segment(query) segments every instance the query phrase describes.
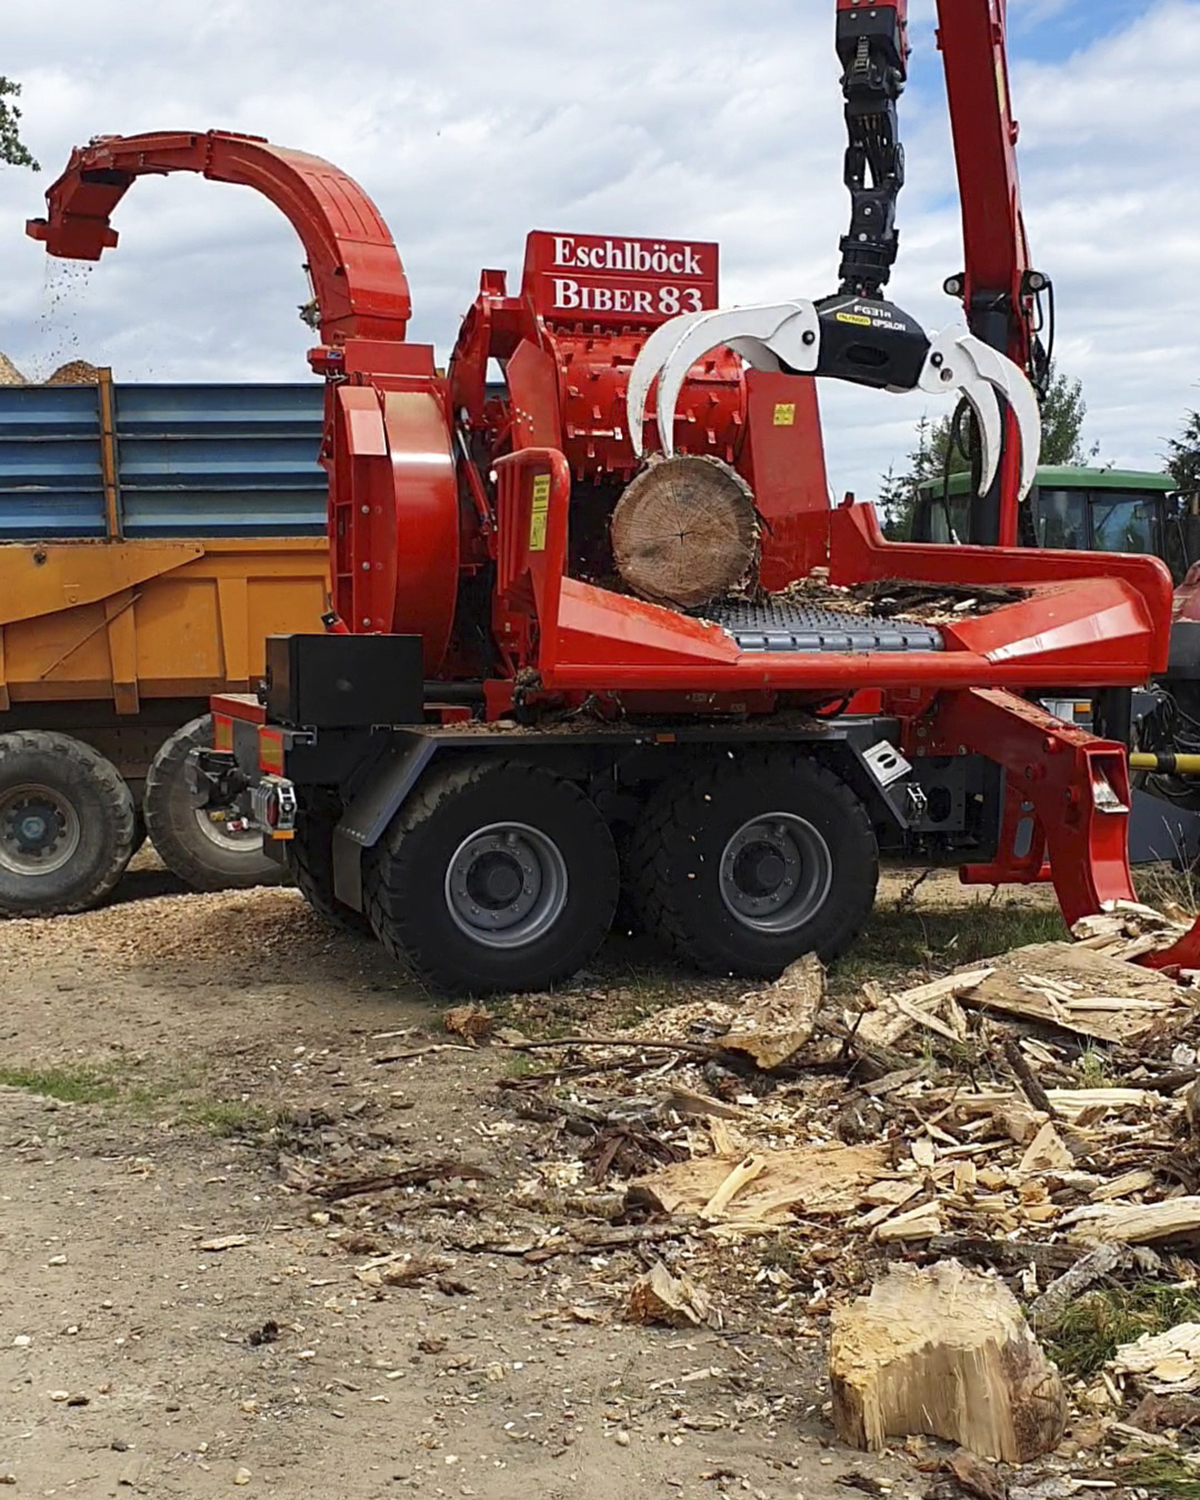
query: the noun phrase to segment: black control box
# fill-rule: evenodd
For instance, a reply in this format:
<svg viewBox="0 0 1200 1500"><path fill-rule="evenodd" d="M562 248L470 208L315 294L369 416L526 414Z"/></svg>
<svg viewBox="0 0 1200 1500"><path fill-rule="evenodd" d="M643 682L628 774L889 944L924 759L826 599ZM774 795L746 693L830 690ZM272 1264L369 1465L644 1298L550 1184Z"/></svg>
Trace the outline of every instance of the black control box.
<svg viewBox="0 0 1200 1500"><path fill-rule="evenodd" d="M293 634L266 638L266 707L271 720L300 727L343 728L422 723L423 719L423 668L421 636L409 635Z"/></svg>

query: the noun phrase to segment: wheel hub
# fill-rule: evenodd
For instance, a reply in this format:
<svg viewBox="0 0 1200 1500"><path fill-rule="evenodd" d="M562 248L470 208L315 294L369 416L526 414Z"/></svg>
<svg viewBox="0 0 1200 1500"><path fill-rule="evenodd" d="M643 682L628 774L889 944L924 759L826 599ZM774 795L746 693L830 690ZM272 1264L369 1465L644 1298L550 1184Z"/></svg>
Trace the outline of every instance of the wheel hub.
<svg viewBox="0 0 1200 1500"><path fill-rule="evenodd" d="M243 827L240 821L232 816L232 809L203 807L192 809L197 824L206 840L220 848L235 853L243 853L249 850L261 847L262 835L256 829Z"/></svg>
<svg viewBox="0 0 1200 1500"><path fill-rule="evenodd" d="M566 862L554 841L542 831L522 823L497 823L478 830L459 845L447 867L444 888L448 911L459 929L485 946L501 948L521 947L541 937L561 915L567 899Z"/></svg>
<svg viewBox="0 0 1200 1500"><path fill-rule="evenodd" d="M740 924L764 932L790 932L813 918L828 896L833 874L832 859L825 839L811 823L794 813L769 813L744 823L728 840L721 857L719 869L720 894L727 910Z"/></svg>
<svg viewBox="0 0 1200 1500"><path fill-rule="evenodd" d="M80 822L72 804L51 788L34 785L12 787L0 796L0 865L19 875L49 874L63 867L75 853L80 841Z"/></svg>

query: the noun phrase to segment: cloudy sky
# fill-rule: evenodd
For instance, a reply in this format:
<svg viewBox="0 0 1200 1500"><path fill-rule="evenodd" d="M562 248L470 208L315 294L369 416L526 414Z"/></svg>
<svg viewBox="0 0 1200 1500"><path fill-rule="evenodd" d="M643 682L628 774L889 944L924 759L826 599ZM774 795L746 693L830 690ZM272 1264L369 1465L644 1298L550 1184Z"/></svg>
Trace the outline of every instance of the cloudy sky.
<svg viewBox="0 0 1200 1500"><path fill-rule="evenodd" d="M305 379L309 335L295 314L307 291L291 226L254 192L185 175L137 182L115 216L122 246L86 273L51 261L22 231L73 146L96 134L219 127L255 133L329 158L361 180L389 221L409 274L416 312L410 335L448 349L484 265L518 270L529 228L719 240L725 303L825 294L835 288L838 240L847 220L838 70L832 47L834 0L522 0L204 0L5 0L0 72L24 82L25 139L45 168L40 176L0 167L0 347L35 376L78 354L130 380ZM1194 152L1200 25L1199 0L1010 0L1010 50L1026 216L1036 264L1053 276L1058 293L1060 367L1084 381L1088 436L1106 462L1154 468L1185 410L1200 403L1200 186ZM941 280L962 265L957 202L940 66L933 42L934 0L910 0L914 59L901 114L910 178L900 201L901 253L891 292L932 330L955 318ZM822 392L831 483L873 497L881 472L907 452L924 400L838 387Z"/></svg>

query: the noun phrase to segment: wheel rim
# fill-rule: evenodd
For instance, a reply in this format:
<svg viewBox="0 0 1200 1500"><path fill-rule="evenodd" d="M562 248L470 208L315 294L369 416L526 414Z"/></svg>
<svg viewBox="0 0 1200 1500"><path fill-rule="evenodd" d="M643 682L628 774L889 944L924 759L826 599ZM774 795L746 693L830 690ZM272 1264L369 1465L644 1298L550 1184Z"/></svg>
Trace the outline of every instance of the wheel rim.
<svg viewBox="0 0 1200 1500"><path fill-rule="evenodd" d="M833 861L825 838L809 821L793 813L769 812L744 823L726 843L719 864L719 889L725 907L740 925L765 933L789 933L809 922L825 903L833 881Z"/></svg>
<svg viewBox="0 0 1200 1500"><path fill-rule="evenodd" d="M230 832L224 822L213 818L209 808L198 808L193 810L197 824L206 839L219 848L234 853L244 853L261 849L262 835L254 829L247 829L236 832Z"/></svg>
<svg viewBox="0 0 1200 1500"><path fill-rule="evenodd" d="M20 876L48 875L62 869L76 853L81 840L81 827L79 817L73 805L56 790L41 784L29 783L10 788L0 794L0 866Z"/></svg>
<svg viewBox="0 0 1200 1500"><path fill-rule="evenodd" d="M472 833L459 845L448 864L444 885L446 904L457 927L475 941L487 947L503 949L521 947L535 941L553 926L566 907L568 884L566 863L556 843L540 830L523 823L505 822L489 825Z"/></svg>

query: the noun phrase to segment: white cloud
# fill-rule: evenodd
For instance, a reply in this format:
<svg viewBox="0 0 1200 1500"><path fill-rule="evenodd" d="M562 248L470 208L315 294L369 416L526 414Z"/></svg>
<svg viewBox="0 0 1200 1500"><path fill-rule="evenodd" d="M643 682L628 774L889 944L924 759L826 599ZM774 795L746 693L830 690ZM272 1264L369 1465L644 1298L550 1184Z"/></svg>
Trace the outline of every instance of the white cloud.
<svg viewBox="0 0 1200 1500"><path fill-rule="evenodd" d="M413 336L449 348L484 265L519 270L525 231L534 227L719 239L726 302L830 292L849 206L840 178L843 137L831 0L613 0L594 8L535 0L504 8L476 0L211 0L202 8L176 0L6 0L4 70L23 81L26 137L46 169L41 178L0 171L0 343L17 361L45 368L64 350L113 364L122 379L305 378L309 335L294 313L306 294L297 241L275 209L249 191L182 176L138 182L117 213L122 246L65 286L21 228L75 144L101 132L220 127L256 133L330 158L361 180L391 224L413 286ZM1120 36L1075 53L1068 66L1017 62L1013 71L1027 216L1036 262L1056 278L1062 366L1085 380L1090 428L1108 459L1153 465L1194 391L1200 272L1190 141L1184 129L1200 50L1200 5L1163 0ZM910 178L900 203L901 255L893 285L896 298L934 329L955 315L940 283L961 261L952 157L941 92L914 86L901 104ZM870 496L888 462L903 458L923 401L839 388L824 397L831 484ZM1025 0L1013 9L1024 35L1047 14L1083 0ZM914 38L929 51L933 4L913 4Z"/></svg>

